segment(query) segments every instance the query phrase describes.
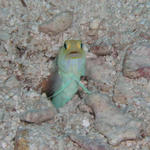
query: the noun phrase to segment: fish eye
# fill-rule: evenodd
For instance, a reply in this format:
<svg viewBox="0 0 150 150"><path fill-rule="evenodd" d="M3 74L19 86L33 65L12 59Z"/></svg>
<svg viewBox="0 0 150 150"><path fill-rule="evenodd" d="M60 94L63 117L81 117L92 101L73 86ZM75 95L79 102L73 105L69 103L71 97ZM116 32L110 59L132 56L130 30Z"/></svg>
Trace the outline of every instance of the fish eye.
<svg viewBox="0 0 150 150"><path fill-rule="evenodd" d="M67 45L68 44L64 43L64 48L67 49Z"/></svg>
<svg viewBox="0 0 150 150"><path fill-rule="evenodd" d="M81 43L80 47L83 48L83 43Z"/></svg>

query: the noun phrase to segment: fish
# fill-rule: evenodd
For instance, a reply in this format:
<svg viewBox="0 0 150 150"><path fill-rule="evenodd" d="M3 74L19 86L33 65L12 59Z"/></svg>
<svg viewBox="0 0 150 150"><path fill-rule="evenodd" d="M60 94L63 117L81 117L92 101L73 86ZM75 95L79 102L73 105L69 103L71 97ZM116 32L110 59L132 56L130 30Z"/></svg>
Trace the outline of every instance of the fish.
<svg viewBox="0 0 150 150"><path fill-rule="evenodd" d="M63 43L65 44L60 48L56 61L56 70L51 77L51 81L52 85L49 94L52 100L52 103L57 109L64 106L68 101L70 101L75 94L78 90L79 86L81 86L84 90L86 93L90 94L90 91L82 84L80 80L81 76L85 76L86 60L86 55L84 50L83 49L83 44L81 40L67 40Z"/></svg>

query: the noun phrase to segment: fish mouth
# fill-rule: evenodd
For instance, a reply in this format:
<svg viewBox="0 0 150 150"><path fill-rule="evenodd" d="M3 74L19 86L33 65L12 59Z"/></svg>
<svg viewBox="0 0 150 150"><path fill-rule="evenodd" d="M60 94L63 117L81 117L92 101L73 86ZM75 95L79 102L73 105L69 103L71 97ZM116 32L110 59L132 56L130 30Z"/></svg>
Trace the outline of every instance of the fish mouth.
<svg viewBox="0 0 150 150"><path fill-rule="evenodd" d="M77 51L73 51L71 52L66 55L70 58L78 58L82 57L82 54L79 52Z"/></svg>

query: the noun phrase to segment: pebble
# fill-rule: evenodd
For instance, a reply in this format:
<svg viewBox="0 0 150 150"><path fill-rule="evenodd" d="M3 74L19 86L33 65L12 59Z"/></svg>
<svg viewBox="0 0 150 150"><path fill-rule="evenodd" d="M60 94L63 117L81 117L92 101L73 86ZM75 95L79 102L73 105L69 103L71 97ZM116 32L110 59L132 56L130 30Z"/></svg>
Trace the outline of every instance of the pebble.
<svg viewBox="0 0 150 150"><path fill-rule="evenodd" d="M101 83L105 83L105 84L110 86L110 88L113 83L116 75L117 74L113 72L115 72L114 67L111 66L105 63L103 59L97 58L95 59L88 59L87 62L87 71L86 69L87 73L88 77L89 77L95 81L100 81Z"/></svg>
<svg viewBox="0 0 150 150"><path fill-rule="evenodd" d="M58 14L48 21L40 25L39 26L39 31L47 34L54 35L55 35L66 30L67 29L71 26L73 19L73 13L69 11L64 11L66 12L62 12Z"/></svg>
<svg viewBox="0 0 150 150"><path fill-rule="evenodd" d="M134 118L129 114L125 114L116 107L111 101L110 97L107 96L107 95L95 93L95 94L90 95L86 100L86 102L93 110L96 118L95 123L95 128L101 133L105 136L107 137L109 144L113 145L117 145L121 142L127 140L134 140L138 138L139 138L142 128L141 127L142 123L141 121Z"/></svg>
<svg viewBox="0 0 150 150"><path fill-rule="evenodd" d="M91 139L86 136L87 137L75 134L70 134L69 136L72 141L76 143L82 148L86 150L110 150L110 148L107 144L102 142L101 139Z"/></svg>
<svg viewBox="0 0 150 150"><path fill-rule="evenodd" d="M127 50L127 53L124 60L123 69L123 75L129 78L133 79L142 77L150 79L150 44L149 42L146 42L142 43L136 44L131 47Z"/></svg>
<svg viewBox="0 0 150 150"><path fill-rule="evenodd" d="M65 148L66 144L62 137L55 132L54 129L55 128L54 125L52 130L51 127L50 123L42 123L44 124L36 125L31 125L19 126L17 131L16 134L14 144L14 150L49 150L54 149L58 150L59 149L60 141L64 146Z"/></svg>
<svg viewBox="0 0 150 150"><path fill-rule="evenodd" d="M46 109L37 109L37 110L35 109L27 111L22 114L20 118L22 122L23 121L30 123L39 123L53 119L56 113L54 110L55 109L48 108Z"/></svg>
<svg viewBox="0 0 150 150"><path fill-rule="evenodd" d="M25 112L22 113L20 117L20 120L23 121L30 123L38 123L36 124L53 119L57 112L55 108L52 104L51 101L48 100L45 94L41 95L43 96L38 95L38 93L37 93L33 91L31 91L29 97L31 101L35 100L34 101L32 104L28 104ZM30 108L28 105L31 105Z"/></svg>
<svg viewBox="0 0 150 150"><path fill-rule="evenodd" d="M28 141L27 137L29 133L30 132L26 129L18 129L16 133L14 146L14 150L29 150L29 139Z"/></svg>
<svg viewBox="0 0 150 150"><path fill-rule="evenodd" d="M108 43L100 42L102 43L92 45L90 49L92 53L93 53L98 56L103 56L110 55L114 50L114 48L110 45L106 44Z"/></svg>

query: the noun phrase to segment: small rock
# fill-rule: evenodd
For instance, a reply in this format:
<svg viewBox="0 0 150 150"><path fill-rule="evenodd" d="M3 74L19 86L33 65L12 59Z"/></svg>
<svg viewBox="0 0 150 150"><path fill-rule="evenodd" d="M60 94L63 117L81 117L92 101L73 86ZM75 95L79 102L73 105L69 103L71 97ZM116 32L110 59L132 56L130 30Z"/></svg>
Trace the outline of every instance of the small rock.
<svg viewBox="0 0 150 150"><path fill-rule="evenodd" d="M103 142L99 139L91 139L87 137L73 134L70 134L69 136L72 141L76 143L81 147L86 150L110 150L108 144L104 143L101 143Z"/></svg>
<svg viewBox="0 0 150 150"><path fill-rule="evenodd" d="M54 35L55 35L66 30L67 29L71 26L73 19L73 13L69 11L64 11L66 12L62 12L53 17L52 19L47 22L43 23L44 24L39 25L39 31L47 34Z"/></svg>
<svg viewBox="0 0 150 150"><path fill-rule="evenodd" d="M137 78L143 77L146 78L148 78L149 80L150 76L150 44L148 43L143 43L141 44L137 44L133 46L129 49L128 50L126 56L124 60L123 69L123 75L127 77L132 79Z"/></svg>
<svg viewBox="0 0 150 150"><path fill-rule="evenodd" d="M96 59L88 59L87 61L86 68L88 69L86 69L88 77L94 80L95 81L99 81L104 84L106 84L107 88L109 87L109 90L111 90L113 83L115 79L116 73L115 68L105 63L103 59L98 59L98 58Z"/></svg>
<svg viewBox="0 0 150 150"><path fill-rule="evenodd" d="M10 34L8 33L6 32L8 31L0 31L0 40L6 41L7 40L10 38Z"/></svg>
<svg viewBox="0 0 150 150"><path fill-rule="evenodd" d="M143 129L142 128L142 121L135 119L129 114L125 114L118 109L111 101L111 100L108 96L101 94L91 94L86 101L88 105L92 108L95 114L96 119L95 124L96 129L105 136L107 137L108 141L111 145L116 145L123 141L128 140L135 140L140 137L140 133Z"/></svg>
<svg viewBox="0 0 150 150"><path fill-rule="evenodd" d="M79 106L79 110L82 112L85 112L92 113L92 111L90 107L84 104L80 104Z"/></svg>
<svg viewBox="0 0 150 150"><path fill-rule="evenodd" d="M18 129L15 137L14 150L29 150L29 141L27 140L27 136L29 131L26 129Z"/></svg>
<svg viewBox="0 0 150 150"><path fill-rule="evenodd" d="M27 98L29 102L30 100L31 102L32 103L27 103L26 106L27 111L26 111L20 116L20 120L23 121L31 123L41 123L41 122L53 119L53 118L56 114L57 112L55 108L52 104L51 101L48 100L45 94L39 95L41 94L39 94L35 91L29 91L28 94L29 97Z"/></svg>
<svg viewBox="0 0 150 150"><path fill-rule="evenodd" d="M40 123L51 119L55 116L56 112L52 109L51 108L47 108L47 109L31 110L30 110L22 114L21 119L23 121L29 122L32 123Z"/></svg>
<svg viewBox="0 0 150 150"><path fill-rule="evenodd" d="M113 46L106 43L102 42L101 43L92 45L90 49L91 49L91 52L98 56L102 56L109 55L114 51L114 48L112 47Z"/></svg>
<svg viewBox="0 0 150 150"><path fill-rule="evenodd" d="M52 129L51 131L49 124L42 126L26 126L19 127L19 128L16 133L14 145L14 150L51 150L54 145L54 141L51 136L52 134Z"/></svg>

